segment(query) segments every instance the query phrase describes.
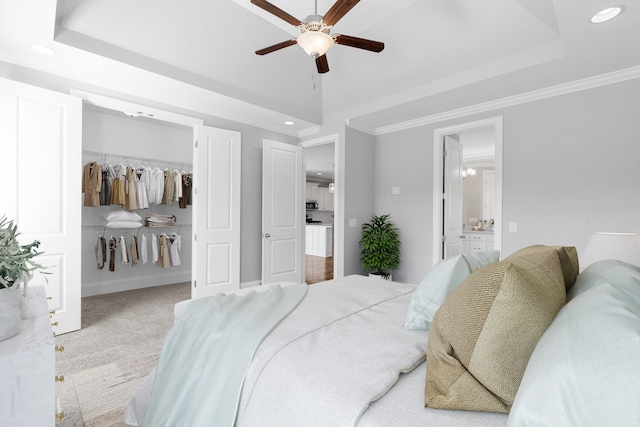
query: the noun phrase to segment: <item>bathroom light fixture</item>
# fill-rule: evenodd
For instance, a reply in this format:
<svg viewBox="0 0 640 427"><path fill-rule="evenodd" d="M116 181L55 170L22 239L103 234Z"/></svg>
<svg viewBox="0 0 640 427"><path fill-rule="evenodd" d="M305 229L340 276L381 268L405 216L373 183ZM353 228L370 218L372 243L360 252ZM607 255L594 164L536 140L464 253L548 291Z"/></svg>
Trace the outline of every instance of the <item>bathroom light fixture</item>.
<svg viewBox="0 0 640 427"><path fill-rule="evenodd" d="M619 6L615 6L604 9L592 16L590 21L593 23L602 23L610 20L614 18L620 14L623 9Z"/></svg>
<svg viewBox="0 0 640 427"><path fill-rule="evenodd" d="M462 170L462 178L464 179L468 177L475 177L476 175L476 170L472 168L467 168Z"/></svg>
<svg viewBox="0 0 640 427"><path fill-rule="evenodd" d="M39 53L47 55L53 55L57 52L51 48L50 47L39 44L34 43L29 46L33 49L33 50Z"/></svg>
<svg viewBox="0 0 640 427"><path fill-rule="evenodd" d="M331 182L333 183L329 183L329 193L334 193L335 191L335 183Z"/></svg>

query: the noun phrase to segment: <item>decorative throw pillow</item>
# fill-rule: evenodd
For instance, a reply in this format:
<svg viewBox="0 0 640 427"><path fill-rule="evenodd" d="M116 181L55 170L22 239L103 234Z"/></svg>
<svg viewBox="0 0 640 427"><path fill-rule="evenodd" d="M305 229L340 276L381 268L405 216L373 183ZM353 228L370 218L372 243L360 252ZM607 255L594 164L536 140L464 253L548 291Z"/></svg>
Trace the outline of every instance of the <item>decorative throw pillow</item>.
<svg viewBox="0 0 640 427"><path fill-rule="evenodd" d="M414 292L410 303L405 322L405 328L411 330L428 330L430 326L433 316L447 296L477 269L485 265L499 260L499 251L483 251L448 258L437 263L420 283Z"/></svg>
<svg viewBox="0 0 640 427"><path fill-rule="evenodd" d="M619 279L624 279L628 277L634 277L640 281L640 267L617 260L601 260L595 262L589 266L579 274L574 285L569 290L567 294L567 300L570 301L581 293L591 288L610 281L616 282Z"/></svg>
<svg viewBox="0 0 640 427"><path fill-rule="evenodd" d="M434 316L430 330L427 352L427 365L425 395L425 405L434 408L497 412L509 412L530 356L536 344L566 300L565 284L558 250L551 248L537 250L488 265L476 271L451 293Z"/></svg>
<svg viewBox="0 0 640 427"><path fill-rule="evenodd" d="M635 272L633 276L618 276L610 281L603 282L580 293L564 306L540 340L531 357L514 402L508 421L509 427L530 426L640 426L640 407L638 400L640 393L640 358L638 354L640 347L640 279Z"/></svg>
<svg viewBox="0 0 640 427"><path fill-rule="evenodd" d="M537 251L545 251L551 249L558 251L566 289L568 289L574 284L579 273L579 265L577 251L575 247L555 246L533 245L519 250L508 257L524 256Z"/></svg>

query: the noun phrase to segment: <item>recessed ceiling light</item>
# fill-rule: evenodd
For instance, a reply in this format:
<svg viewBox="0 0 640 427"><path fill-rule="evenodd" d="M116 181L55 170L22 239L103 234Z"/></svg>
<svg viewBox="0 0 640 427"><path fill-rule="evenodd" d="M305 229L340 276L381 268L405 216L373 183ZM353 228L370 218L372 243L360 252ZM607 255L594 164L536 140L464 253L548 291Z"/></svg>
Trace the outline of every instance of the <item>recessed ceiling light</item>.
<svg viewBox="0 0 640 427"><path fill-rule="evenodd" d="M322 173L321 172L317 172L317 175L322 175Z"/></svg>
<svg viewBox="0 0 640 427"><path fill-rule="evenodd" d="M620 14L622 10L622 8L618 6L613 6L615 7L610 7L603 10L599 12L592 16L591 21L593 23L602 23L610 20L614 18Z"/></svg>
<svg viewBox="0 0 640 427"><path fill-rule="evenodd" d="M289 121L285 121L284 124L290 126L294 125L296 123L293 121L287 120Z"/></svg>
<svg viewBox="0 0 640 427"><path fill-rule="evenodd" d="M56 53L54 50L46 46L39 44L31 44L30 47L35 51L44 54L48 55L52 55Z"/></svg>

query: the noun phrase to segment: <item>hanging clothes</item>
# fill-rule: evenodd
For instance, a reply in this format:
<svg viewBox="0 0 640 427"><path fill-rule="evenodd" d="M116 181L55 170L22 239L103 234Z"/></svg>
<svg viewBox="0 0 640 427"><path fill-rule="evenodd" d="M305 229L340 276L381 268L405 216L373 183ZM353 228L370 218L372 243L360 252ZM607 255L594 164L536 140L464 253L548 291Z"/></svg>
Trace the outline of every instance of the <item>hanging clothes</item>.
<svg viewBox="0 0 640 427"><path fill-rule="evenodd" d="M110 205L111 201L111 189L113 178L115 174L111 165L107 163L104 163L101 168L102 168L102 185L100 195L100 206Z"/></svg>
<svg viewBox="0 0 640 427"><path fill-rule="evenodd" d="M175 201L179 201L179 200L182 196L182 177L181 173L177 170L173 170L174 186L174 196L173 200Z"/></svg>
<svg viewBox="0 0 640 427"><path fill-rule="evenodd" d="M127 250L126 240L123 234L120 237L121 257L121 263L124 264L128 264L129 260Z"/></svg>
<svg viewBox="0 0 640 427"><path fill-rule="evenodd" d="M102 174L100 166L97 162L89 162L83 166L82 189L82 193L84 193L84 206L89 207L100 206L100 194L102 187Z"/></svg>
<svg viewBox="0 0 640 427"><path fill-rule="evenodd" d="M143 264L145 264L148 262L147 243L147 239L145 234L143 234L141 240L140 250L139 254Z"/></svg>
<svg viewBox="0 0 640 427"><path fill-rule="evenodd" d="M111 205L120 205L124 206L126 202L125 193L125 187L124 183L126 175L126 170L125 166L120 164L114 167L114 172L115 176L112 182L111 199Z"/></svg>
<svg viewBox="0 0 640 427"><path fill-rule="evenodd" d="M117 243L116 239L112 236L109 241L110 258L109 265L109 271L115 271L115 262Z"/></svg>
<svg viewBox="0 0 640 427"><path fill-rule="evenodd" d="M192 175L189 173L183 173L182 176L182 196L179 201L179 208L185 208L191 204L191 197Z"/></svg>
<svg viewBox="0 0 640 427"><path fill-rule="evenodd" d="M101 234L98 238L95 248L97 267L98 271L99 270L103 269L106 262L107 255L106 240Z"/></svg>
<svg viewBox="0 0 640 427"><path fill-rule="evenodd" d="M138 209L137 196L137 176L132 166L128 166L126 169L125 182L125 201L124 210L134 210Z"/></svg>
<svg viewBox="0 0 640 427"><path fill-rule="evenodd" d="M158 265L158 255L159 257L158 250L158 240L155 234L152 234L152 262L157 265Z"/></svg>
<svg viewBox="0 0 640 427"><path fill-rule="evenodd" d="M171 233L169 236L170 243L170 247L171 265L174 266L180 266L181 264L179 254L181 250L181 236L175 233Z"/></svg>
<svg viewBox="0 0 640 427"><path fill-rule="evenodd" d="M174 199L175 183L172 172L168 170L164 170L164 190L162 200L162 204L172 204Z"/></svg>
<svg viewBox="0 0 640 427"><path fill-rule="evenodd" d="M169 242L166 234L164 233L158 236L158 260L156 264L158 267L167 268L171 268L171 263L169 246Z"/></svg>
<svg viewBox="0 0 640 427"><path fill-rule="evenodd" d="M130 243L131 263L132 266L136 266L139 258L138 257L138 251L137 238L134 234L131 238Z"/></svg>
<svg viewBox="0 0 640 427"><path fill-rule="evenodd" d="M164 172L157 167L150 171L149 176L148 198L150 204L161 204L164 192Z"/></svg>
<svg viewBox="0 0 640 427"><path fill-rule="evenodd" d="M136 194L138 205L138 209L145 209L149 208L149 200L148 196L149 180L150 170L143 166L141 166L135 169L136 183Z"/></svg>

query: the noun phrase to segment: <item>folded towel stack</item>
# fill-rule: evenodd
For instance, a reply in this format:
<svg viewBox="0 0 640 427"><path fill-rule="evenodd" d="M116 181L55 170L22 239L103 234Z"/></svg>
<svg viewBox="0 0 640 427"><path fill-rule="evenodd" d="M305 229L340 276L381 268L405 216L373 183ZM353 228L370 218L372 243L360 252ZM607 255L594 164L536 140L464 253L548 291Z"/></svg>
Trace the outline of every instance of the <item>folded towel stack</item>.
<svg viewBox="0 0 640 427"><path fill-rule="evenodd" d="M167 227L175 225L176 221L175 215L163 215L154 213L146 214L145 223L146 227Z"/></svg>

